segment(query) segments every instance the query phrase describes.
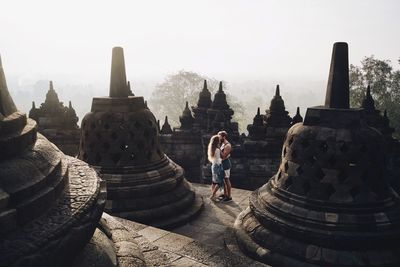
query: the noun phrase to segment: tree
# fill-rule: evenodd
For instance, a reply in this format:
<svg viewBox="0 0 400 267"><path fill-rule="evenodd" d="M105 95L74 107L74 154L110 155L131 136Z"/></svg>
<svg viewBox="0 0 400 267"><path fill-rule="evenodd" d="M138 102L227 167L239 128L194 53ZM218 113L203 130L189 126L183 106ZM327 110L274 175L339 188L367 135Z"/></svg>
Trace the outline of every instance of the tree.
<svg viewBox="0 0 400 267"><path fill-rule="evenodd" d="M352 107L359 108L365 95L366 88L369 84L371 88L371 93L375 101L376 108L382 111L386 109L392 126L395 127L396 131L395 135L399 137L400 125L400 70L394 70L390 60L382 60L376 59L373 55L365 58L361 61L361 66L350 65L350 103ZM400 58L398 63L400 64Z"/></svg>
<svg viewBox="0 0 400 267"><path fill-rule="evenodd" d="M149 101L149 106L157 118L164 118L167 114L169 122L173 126L179 126L179 116L181 115L187 101L189 102L189 106L193 106L197 104L199 94L203 87L204 80L207 80L208 88L212 95L217 91L219 82L216 79L204 76L194 72L182 70L174 74L168 75L162 83L158 84L152 94L152 96ZM236 117L241 118L241 114L243 114L243 107L237 99L236 99L226 91L228 104L234 109ZM224 88L227 86L224 83Z"/></svg>

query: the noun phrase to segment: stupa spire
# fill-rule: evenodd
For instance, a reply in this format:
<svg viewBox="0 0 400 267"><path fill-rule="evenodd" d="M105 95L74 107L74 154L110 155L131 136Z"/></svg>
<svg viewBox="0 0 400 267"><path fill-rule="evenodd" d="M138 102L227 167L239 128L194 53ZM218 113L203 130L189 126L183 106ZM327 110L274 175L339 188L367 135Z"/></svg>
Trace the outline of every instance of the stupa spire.
<svg viewBox="0 0 400 267"><path fill-rule="evenodd" d="M109 97L128 97L129 93L127 81L126 76L124 56L123 47L114 47L112 51L111 77L110 80L110 88Z"/></svg>
<svg viewBox="0 0 400 267"><path fill-rule="evenodd" d="M275 97L276 96L280 96L280 90L279 83L276 87Z"/></svg>
<svg viewBox="0 0 400 267"><path fill-rule="evenodd" d="M1 55L0 57L0 119L3 115L5 117L17 111L17 109L9 93L3 68L1 59Z"/></svg>
<svg viewBox="0 0 400 267"><path fill-rule="evenodd" d="M220 81L219 86L219 92L222 92L223 90L223 86L222 81Z"/></svg>
<svg viewBox="0 0 400 267"><path fill-rule="evenodd" d="M369 86L368 84L366 92L365 97L362 102L362 108L366 109L367 110L375 110L375 104L371 94L370 84Z"/></svg>
<svg viewBox="0 0 400 267"><path fill-rule="evenodd" d="M348 54L348 47L347 43L343 42L336 42L333 47L331 62L329 75L327 89L326 93L325 106L329 108L349 109L349 77Z"/></svg>

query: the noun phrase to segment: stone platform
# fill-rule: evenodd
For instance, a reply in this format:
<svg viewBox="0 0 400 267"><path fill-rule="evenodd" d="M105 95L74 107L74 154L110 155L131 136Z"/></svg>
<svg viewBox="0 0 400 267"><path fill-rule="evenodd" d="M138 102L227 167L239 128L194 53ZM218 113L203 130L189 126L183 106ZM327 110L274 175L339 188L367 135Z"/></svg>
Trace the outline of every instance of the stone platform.
<svg viewBox="0 0 400 267"><path fill-rule="evenodd" d="M194 183L192 185L198 195L203 196L204 200L204 210L195 220L171 231L167 231L157 228L114 217L126 227L137 233L135 238L141 238L147 241L149 245L143 254L146 261L147 266L194 266L198 267L203 266L267 266L252 259L245 256L239 251L232 247L232 240L228 237L233 237L232 227L236 217L247 205L251 191L236 189L232 189L232 195L233 201L226 203L216 203L209 200L210 190L208 185Z"/></svg>

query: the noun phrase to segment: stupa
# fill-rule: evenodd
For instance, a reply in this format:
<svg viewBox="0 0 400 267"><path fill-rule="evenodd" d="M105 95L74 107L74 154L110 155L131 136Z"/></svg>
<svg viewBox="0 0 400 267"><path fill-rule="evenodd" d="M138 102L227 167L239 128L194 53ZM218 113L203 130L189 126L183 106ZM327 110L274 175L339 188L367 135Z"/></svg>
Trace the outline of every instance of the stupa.
<svg viewBox="0 0 400 267"><path fill-rule="evenodd" d="M192 108L195 120L195 127L198 129L207 129L208 125L208 119L207 110L212 107L211 106L212 102L211 97L211 93L208 89L207 86L207 82L205 79L202 91L199 94L199 98L197 104L197 106L193 107Z"/></svg>
<svg viewBox="0 0 400 267"><path fill-rule="evenodd" d="M48 93L47 91L45 102L37 109L34 102L32 102L32 107L29 113L29 117L33 119L37 122L39 132L55 144L66 154L72 156L76 156L78 152L80 136L80 130L77 124L78 120L79 120L70 100L68 108L60 101L56 92L52 81L50 81Z"/></svg>
<svg viewBox="0 0 400 267"><path fill-rule="evenodd" d="M392 135L394 131L394 128L390 127L388 118L385 110L383 115L380 110L376 109L374 100L371 94L371 89L369 84L366 90L365 96L362 102L361 108L365 109L367 123L368 125L377 129L384 135L385 139L389 145L394 142Z"/></svg>
<svg viewBox="0 0 400 267"><path fill-rule="evenodd" d="M219 84L219 89L215 94L211 106L207 111L208 117L208 131L209 135L216 134L218 131L225 130L228 134L232 143L238 142L239 138L238 126L237 122L231 122L234 112L231 108L227 102L226 94L223 89L223 85L222 80Z"/></svg>
<svg viewBox="0 0 400 267"><path fill-rule="evenodd" d="M283 146L281 164L276 174L263 186L252 193L249 202L249 207L240 214L235 222L236 238L239 245L246 254L260 261L276 266L400 266L400 199L388 184L385 174L384 138L381 133L367 126L364 111L360 109L349 109L348 43L334 43L325 105L308 109L303 123L298 123L290 128Z"/></svg>
<svg viewBox="0 0 400 267"><path fill-rule="evenodd" d="M168 121L168 116L165 116L164 124L163 125L160 131L163 134L172 134L172 132L173 132L171 127Z"/></svg>
<svg viewBox="0 0 400 267"><path fill-rule="evenodd" d="M107 183L107 202L105 210L114 215L161 228L170 228L186 222L198 214L203 205L202 198L195 194L189 183L185 180L183 169L165 155L159 143L159 135L157 122L153 114L145 105L143 97L133 96L128 89L126 78L123 49L119 47L114 47L112 54L110 93L108 97L97 97L93 99L91 111L82 119L82 133L78 158L83 159L99 171Z"/></svg>
<svg viewBox="0 0 400 267"><path fill-rule="evenodd" d="M76 255L92 237L105 205L106 194L104 184L97 175L95 171L82 161L65 155L37 131L37 126L36 122L17 110L8 90L2 65L0 60L0 226L0 266L14 267L37 266L69 266Z"/></svg>
<svg viewBox="0 0 400 267"><path fill-rule="evenodd" d="M301 108L297 107L296 113L294 117L292 118L291 125L293 125L297 123L303 122L303 118L300 113L300 109Z"/></svg>
<svg viewBox="0 0 400 267"><path fill-rule="evenodd" d="M185 177L192 182L202 183L202 179L203 175L202 170L202 166L204 165L202 139L201 133L199 129L194 127L194 119L189 108L188 102L187 101L181 116L179 118L181 124L180 127L176 127L173 131L165 130L167 119L163 126L160 137L160 141L166 154L175 162L185 170Z"/></svg>

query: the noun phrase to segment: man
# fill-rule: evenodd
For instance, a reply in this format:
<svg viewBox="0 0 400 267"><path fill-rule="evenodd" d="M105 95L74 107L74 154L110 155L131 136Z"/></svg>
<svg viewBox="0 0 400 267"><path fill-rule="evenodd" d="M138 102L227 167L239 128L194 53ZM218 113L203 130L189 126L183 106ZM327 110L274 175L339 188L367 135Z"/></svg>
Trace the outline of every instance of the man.
<svg viewBox="0 0 400 267"><path fill-rule="evenodd" d="M221 131L217 133L221 142L221 152L222 164L224 171L225 175L224 180L224 197L221 201L228 202L232 200L231 195L230 171L232 164L231 165L230 155L232 148L230 143L228 142L227 137L228 136L226 131Z"/></svg>

